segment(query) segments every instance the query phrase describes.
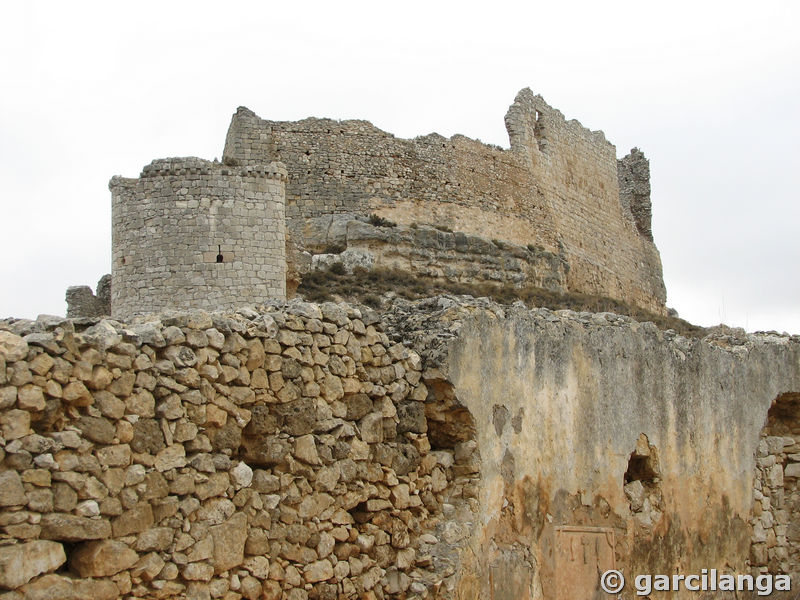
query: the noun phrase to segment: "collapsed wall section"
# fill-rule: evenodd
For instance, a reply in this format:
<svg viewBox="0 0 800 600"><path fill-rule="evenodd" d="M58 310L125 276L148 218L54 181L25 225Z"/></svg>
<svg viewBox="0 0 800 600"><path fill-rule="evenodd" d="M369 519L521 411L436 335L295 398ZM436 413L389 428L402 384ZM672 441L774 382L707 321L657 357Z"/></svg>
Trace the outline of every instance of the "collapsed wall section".
<svg viewBox="0 0 800 600"><path fill-rule="evenodd" d="M225 161L243 166L277 159L288 165L287 220L294 240L303 246L317 242L320 235L308 223L319 217L334 214L376 214L403 225L430 224L458 232L537 248L566 258L569 267L568 290L608 296L659 312L664 312L665 292L658 253L651 239L639 231L649 229L649 221L638 226L629 205L621 203L615 149L600 132L589 131L575 121L566 121L563 115L527 89L520 92L505 118L512 148L506 150L458 135L449 139L433 134L409 140L396 138L365 121L340 121L316 119L288 122L262 120L247 108L240 108L232 119L224 150Z"/></svg>
<svg viewBox="0 0 800 600"><path fill-rule="evenodd" d="M146 166L138 180L115 177L110 182L112 197L112 313L115 318L125 319L133 315L172 309L198 308L217 309L259 303L271 298L285 299L285 228L284 201L286 170L279 164L233 168L197 158L159 159Z"/></svg>
<svg viewBox="0 0 800 600"><path fill-rule="evenodd" d="M110 273L100 278L96 287L96 294L93 293L90 287L85 285L71 286L66 290L67 314L67 318L98 317L111 315L111 289L112 281Z"/></svg>

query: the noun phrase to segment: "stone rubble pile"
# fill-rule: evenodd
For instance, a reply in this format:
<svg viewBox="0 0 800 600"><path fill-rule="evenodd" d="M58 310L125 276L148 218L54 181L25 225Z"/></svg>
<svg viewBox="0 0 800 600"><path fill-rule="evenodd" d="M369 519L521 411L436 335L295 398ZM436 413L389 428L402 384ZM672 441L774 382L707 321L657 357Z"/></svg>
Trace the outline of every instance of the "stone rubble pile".
<svg viewBox="0 0 800 600"><path fill-rule="evenodd" d="M127 325L110 320L73 321L54 317L0 323L0 591L1 600L49 598L333 599L445 598L460 546L467 542L469 522L451 522L458 507L474 504L480 463L474 440L429 437L429 418L448 419L423 381L420 355L388 339L376 314L343 305L296 303L230 313L185 312Z"/></svg>

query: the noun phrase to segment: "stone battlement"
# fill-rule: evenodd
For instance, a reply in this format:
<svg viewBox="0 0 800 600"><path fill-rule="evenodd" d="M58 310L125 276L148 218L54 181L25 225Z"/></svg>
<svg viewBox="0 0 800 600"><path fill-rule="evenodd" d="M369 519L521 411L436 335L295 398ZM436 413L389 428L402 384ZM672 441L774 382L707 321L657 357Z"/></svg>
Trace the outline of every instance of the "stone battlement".
<svg viewBox="0 0 800 600"><path fill-rule="evenodd" d="M240 168L232 168L215 162L193 157L177 158L156 159L143 168L140 177L210 175L214 173L222 176L235 175L246 177L263 177L283 181L287 181L287 172L284 166L279 163L273 162L266 165L253 165Z"/></svg>

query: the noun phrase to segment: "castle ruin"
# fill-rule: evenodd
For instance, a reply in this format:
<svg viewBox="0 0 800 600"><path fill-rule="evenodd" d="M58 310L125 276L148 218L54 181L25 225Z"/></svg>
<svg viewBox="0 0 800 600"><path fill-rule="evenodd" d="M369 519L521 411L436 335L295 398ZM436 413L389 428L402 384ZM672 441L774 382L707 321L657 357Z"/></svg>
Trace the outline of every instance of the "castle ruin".
<svg viewBox="0 0 800 600"><path fill-rule="evenodd" d="M615 149L600 132L588 131L525 89L520 92L505 117L511 145L508 151L458 135L448 139L435 134L408 140L399 139L364 121L305 120L297 122L264 121L243 107L234 114L226 139L222 165L196 159L161 159L145 167L139 179L112 178L112 314L123 317L170 308L227 307L285 297L287 260L284 248L284 227L291 247L289 270L306 269L310 263L333 247L355 254L369 267L391 266L427 276L464 281L497 281L514 285L530 284L560 292L579 292L609 297L664 314L666 296L659 257L650 229L649 165L638 149L618 161ZM364 219L373 214L399 225L388 235Z"/></svg>
<svg viewBox="0 0 800 600"><path fill-rule="evenodd" d="M369 269L389 266L433 278L525 285L608 296L660 314L666 311L660 263L651 232L648 163L637 149L620 161L602 133L588 131L523 89L505 117L512 148L504 150L459 136L399 140L365 122L310 119L294 123L264 121L245 108L234 114L221 162L188 158L155 160L136 179L112 178L113 266L94 297L86 287L69 290L69 318L0 319L0 600L74 599L373 600L588 600L601 597L599 573L619 569L629 581L620 598L636 597L635 575L716 572L751 578L788 575L796 589L800 552L800 336L719 328L691 338L624 315L502 305L485 298L445 295L410 301L396 298L379 312L363 305L291 299L295 279L338 259ZM763 591L697 593L684 587L673 598L743 598Z"/></svg>

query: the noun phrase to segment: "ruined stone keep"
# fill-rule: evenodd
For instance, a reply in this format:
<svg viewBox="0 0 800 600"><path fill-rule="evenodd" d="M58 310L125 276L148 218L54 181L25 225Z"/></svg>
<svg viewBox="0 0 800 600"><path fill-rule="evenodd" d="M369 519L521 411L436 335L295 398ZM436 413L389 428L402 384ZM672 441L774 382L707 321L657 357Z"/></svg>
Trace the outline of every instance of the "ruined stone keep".
<svg viewBox="0 0 800 600"><path fill-rule="evenodd" d="M614 567L626 574L695 574L706 568L743 576L789 574L796 582L800 564L800 336L717 328L692 338L622 315L496 304L486 298L445 295L410 301L396 298L382 311L348 303L313 303L291 297L290 273L324 268L332 260L465 281L494 281L608 295L663 314L665 294L650 225L649 164L637 149L619 161L601 133L587 131L523 89L506 116L512 147L507 151L459 136L399 140L365 122L310 119L296 123L265 122L244 108L234 114L222 163L192 158L155 160L136 179L112 178L114 279L102 278L95 297L87 287L69 288L69 318L0 319L0 600L76 599L305 600L591 600L600 597L598 573ZM745 596L682 591L675 598L741 598Z"/></svg>
<svg viewBox="0 0 800 600"><path fill-rule="evenodd" d="M588 131L525 89L518 94L505 119L512 147L506 150L458 135L448 139L435 134L408 140L398 139L364 121L307 120L296 122L265 121L243 107L234 114L225 143L222 165L196 159L165 159L146 166L139 179L112 178L112 314L123 317L171 308L232 306L286 297L285 273L324 265L331 247L369 268L388 266L416 274L466 282L499 282L516 286L530 284L560 292L579 292L609 297L664 314L666 296L658 252L652 240L648 161L638 149L618 161L615 148L600 132ZM101 314L103 303L94 301L85 286L71 290L71 314ZM399 225L390 231L371 225L364 217L375 214ZM285 246L296 250L287 256Z"/></svg>
<svg viewBox="0 0 800 600"><path fill-rule="evenodd" d="M506 150L458 135L449 139L433 134L409 140L398 139L364 121L305 120L297 122L265 121L243 107L234 116L225 142L224 158L244 166L279 160L287 166L286 218L293 240L312 252L334 242L362 248L386 262L429 275L461 276L462 263L482 264L485 246L471 240L508 242L509 248L494 273L489 267L465 275L471 280L504 278L505 261L523 262L516 284L526 280L549 288L609 296L662 313L666 297L659 257L650 229L649 166L638 150L617 162L615 149L600 132L587 130L576 121L570 121L527 88L518 94L505 117L511 148ZM421 255L413 249L425 243L419 230L389 241L387 249L351 217L373 213L402 225L437 224L456 233L452 236L440 236L433 245L436 251Z"/></svg>

